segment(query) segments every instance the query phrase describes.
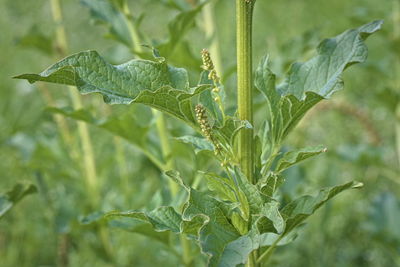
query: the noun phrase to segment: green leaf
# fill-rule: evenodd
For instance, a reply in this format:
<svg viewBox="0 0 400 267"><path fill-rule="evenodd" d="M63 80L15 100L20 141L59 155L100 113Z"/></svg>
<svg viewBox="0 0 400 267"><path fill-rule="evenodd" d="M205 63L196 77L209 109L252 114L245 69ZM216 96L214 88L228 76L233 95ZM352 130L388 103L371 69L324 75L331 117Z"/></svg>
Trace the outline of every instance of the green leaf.
<svg viewBox="0 0 400 267"><path fill-rule="evenodd" d="M235 186L232 181L227 178L225 178L213 173L205 173L204 176L206 179L209 190L216 192L217 195L220 199L229 201L233 203L237 202L237 198L235 194Z"/></svg>
<svg viewBox="0 0 400 267"><path fill-rule="evenodd" d="M14 206L27 195L32 194L37 192L37 188L35 185L31 184L18 183L10 190L4 193L0 194L0 218L1 218Z"/></svg>
<svg viewBox="0 0 400 267"><path fill-rule="evenodd" d="M327 151L326 147L320 146L316 146L318 147L309 147L303 148L299 150L293 151L288 152L283 155L278 162L275 170L278 174L279 173L298 163L307 159L314 156L318 155Z"/></svg>
<svg viewBox="0 0 400 267"><path fill-rule="evenodd" d="M285 178L282 175L271 172L266 178L260 179L258 183L258 187L259 187L261 192L267 196L272 198L274 194L279 187L285 182Z"/></svg>
<svg viewBox="0 0 400 267"><path fill-rule="evenodd" d="M60 61L41 73L39 74L25 74L17 76L14 78L26 79L30 82L42 81L77 86L78 90L84 94L97 92L103 95L105 102L111 104L120 104L141 103L162 111L182 120L197 129L197 124L193 112L191 99L210 87L206 84L189 90L188 76L186 70L177 68L167 65L163 58L157 58L159 61L139 60L132 60L124 64L114 66L108 63L94 51L88 51L72 55Z"/></svg>
<svg viewBox="0 0 400 267"><path fill-rule="evenodd" d="M112 38L117 40L129 47L133 46L130 32L128 23L129 23L125 17L111 1L107 0L81 0L82 3L89 8L92 16L95 20L107 24L110 30L110 35Z"/></svg>
<svg viewBox="0 0 400 267"><path fill-rule="evenodd" d="M167 207L163 206L149 212L132 211L124 212L113 211L108 213L104 215L106 219L111 219L123 217L136 219L145 222L150 223L157 232L170 231L177 233L181 232L180 231L180 225L182 221L181 216L175 211L173 207Z"/></svg>
<svg viewBox="0 0 400 267"><path fill-rule="evenodd" d="M279 202L273 200L264 204L260 213L261 217L260 218L257 222L257 226L260 233L270 233L268 232L280 234L281 233L285 230L285 222L279 210Z"/></svg>
<svg viewBox="0 0 400 267"><path fill-rule="evenodd" d="M363 62L367 59L367 47L364 42L368 36L381 28L383 21L379 20L364 25L356 29L348 30L334 38L326 39L320 43L317 49L317 56L304 63L297 63L293 64L284 83L278 89L282 95L286 95L290 94L299 99L305 99L305 92L314 92L321 96L326 98L330 96L335 92L343 88L343 82L341 79L342 72L348 67L353 64Z"/></svg>
<svg viewBox="0 0 400 267"><path fill-rule="evenodd" d="M170 171L165 173L189 192L189 200L185 205L182 217L183 221L181 227L182 232L188 234L197 235L202 252L210 257L208 266L213 267L221 266L221 256L224 252L226 245L240 237L240 235L234 226L229 222L231 206L214 198L207 193L201 192L187 186L183 182L178 172L174 171Z"/></svg>
<svg viewBox="0 0 400 267"><path fill-rule="evenodd" d="M226 212L226 208L225 204L213 198L207 194L191 189L189 201L183 213L183 219L186 221L192 221L196 219L198 223L199 218L203 218L203 224L198 230L200 246L202 250L202 252L210 256L209 262L208 266L212 267L223 266L221 262L221 257L224 252L226 245L240 237L240 235L232 224L228 221L229 216Z"/></svg>
<svg viewBox="0 0 400 267"><path fill-rule="evenodd" d="M255 81L255 85L267 99L269 105L271 117L269 123L269 129L272 136L270 141L278 145L297 124L308 110L323 99L329 97L335 92L343 88L343 83L341 79L342 72L348 67L353 64L366 61L367 55L367 48L364 42L369 35L380 29L383 21L375 21L355 29L346 31L334 38L324 40L318 47L316 56L304 63L297 63L293 64L283 84L276 88L275 83L275 76L268 67L268 58L264 57L256 71Z"/></svg>
<svg viewBox="0 0 400 267"><path fill-rule="evenodd" d="M227 146L234 147L236 137L237 137L240 130L243 129L251 129L253 128L251 124L247 121L243 121L235 117L227 117L222 127L218 127L214 129L217 134L218 134L219 140L221 142Z"/></svg>
<svg viewBox="0 0 400 267"><path fill-rule="evenodd" d="M284 234L287 234L311 215L319 208L332 198L338 194L346 190L351 189L357 189L363 186L363 184L358 182L349 182L342 185L322 189L317 196L314 197L309 195L303 196L289 203L284 207L282 208L281 212L286 222L286 226Z"/></svg>
<svg viewBox="0 0 400 267"><path fill-rule="evenodd" d="M195 26L195 18L201 11L206 2L202 3L193 9L187 11L183 11L178 14L168 25L169 37L166 41L156 46L162 55L170 56L174 51L177 46L181 41L188 31Z"/></svg>
<svg viewBox="0 0 400 267"><path fill-rule="evenodd" d="M261 211L262 206L267 200L258 190L256 186L250 183L243 173L241 173L236 167L235 171L235 175L236 181L238 184L240 190L244 195L246 200L244 201L240 199L241 200L242 208L246 210L246 209L250 209L246 212L246 216L245 219L248 219L250 214L257 214Z"/></svg>

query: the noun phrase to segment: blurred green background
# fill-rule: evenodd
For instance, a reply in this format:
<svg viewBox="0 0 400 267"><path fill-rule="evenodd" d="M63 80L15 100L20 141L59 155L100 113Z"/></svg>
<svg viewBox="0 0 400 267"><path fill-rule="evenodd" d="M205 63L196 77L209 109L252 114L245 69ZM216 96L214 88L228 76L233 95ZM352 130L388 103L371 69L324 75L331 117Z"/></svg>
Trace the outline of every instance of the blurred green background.
<svg viewBox="0 0 400 267"><path fill-rule="evenodd" d="M57 23L53 22L51 0L0 0L0 193L8 191L19 181L29 182L37 185L38 193L27 196L0 220L0 267L46 266L179 266L177 257L160 240L98 224L82 224L82 216L96 216L96 211L147 209L160 203L167 183L160 170L145 156L132 139L142 129L148 138L144 141L154 146L158 144L152 112L140 106L106 106L99 95L83 96L85 114L90 114L92 123L88 125L96 167L95 186L87 181L77 121L51 113L48 107L72 107L68 90L45 84L30 85L25 81L10 79L15 75L28 72L39 72L61 57L56 38ZM306 266L345 267L356 266L387 267L400 266L400 114L400 0L335 0L257 0L254 19L254 60L256 65L263 54L269 54L273 71L282 77L292 61L309 59L320 40L376 19L385 19L384 29L367 41L370 53L366 63L350 69L344 74L345 90L334 95L333 100L321 103L307 115L287 143L287 148L323 144L329 149L327 153L289 170L287 182L282 190L283 196L290 199L302 193L311 193L319 188L355 179L366 184L362 190L343 194L331 202L310 219L294 243L278 249L270 266L301 267ZM64 25L68 39L69 53L95 49L111 63L120 64L134 57L129 49L107 36L107 29L94 20L87 7L77 0L61 0ZM171 0L135 0L128 2L142 35L146 35L145 44L154 45L168 38L168 22L197 1ZM229 102L233 107L235 99L235 57L234 0L212 1L211 9L217 26L215 37L219 44L221 68ZM173 53L164 56L175 65L188 68L194 83L200 72L200 51L213 42L204 35L208 21L206 12L201 10ZM189 130L167 117L177 168L191 179L196 179L195 169L216 169L215 163L209 163L207 155L195 155L189 147L172 139ZM100 127L107 121L125 136L121 138ZM257 113L256 120L260 122L265 111L256 95ZM63 124L70 136L67 143L60 130Z"/></svg>

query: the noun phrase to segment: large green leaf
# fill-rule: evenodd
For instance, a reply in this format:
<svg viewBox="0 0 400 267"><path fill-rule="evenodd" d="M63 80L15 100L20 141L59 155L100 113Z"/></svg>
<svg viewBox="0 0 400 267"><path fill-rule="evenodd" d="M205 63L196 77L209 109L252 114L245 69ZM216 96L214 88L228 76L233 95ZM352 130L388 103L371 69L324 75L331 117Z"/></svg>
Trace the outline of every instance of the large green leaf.
<svg viewBox="0 0 400 267"><path fill-rule="evenodd" d="M4 216L10 209L22 199L26 196L37 192L37 187L32 184L17 183L11 190L10 190L2 194L0 194L0 218Z"/></svg>
<svg viewBox="0 0 400 267"><path fill-rule="evenodd" d="M323 99L329 97L335 92L343 88L343 83L341 79L342 72L348 67L353 64L366 61L367 55L367 48L364 42L369 35L380 29L383 21L375 21L352 30L349 30L333 38L324 40L318 47L316 56L304 63L297 63L293 64L284 82L277 89L275 83L275 76L268 67L268 57L264 57L256 71L255 82L256 86L264 95L267 99L269 104L271 117L269 123L270 141L279 144L297 124L308 110Z"/></svg>
<svg viewBox="0 0 400 267"><path fill-rule="evenodd" d="M108 63L94 51L87 51L78 53L65 58L39 74L25 74L17 76L14 78L26 79L30 82L43 81L47 82L77 86L78 90L84 94L97 92L103 95L105 102L111 104L118 104L141 103L160 110L184 121L195 128L198 128L192 107L191 98L201 93L205 90L209 88L209 85L199 86L195 88L189 89L188 76L186 70L169 66L163 58L157 58L157 61L141 60L132 60L124 64L114 66Z"/></svg>
<svg viewBox="0 0 400 267"><path fill-rule="evenodd" d="M356 29L349 30L333 38L326 39L320 43L317 49L317 55L305 63L297 63L293 64L284 83L280 85L278 89L282 95L286 95L291 94L295 96L299 99L305 99L305 92L313 92L324 97L329 97L335 92L343 88L343 82L341 79L342 72L348 67L353 64L363 62L367 59L368 50L364 42L367 37L381 28L383 21L379 20L364 25Z"/></svg>

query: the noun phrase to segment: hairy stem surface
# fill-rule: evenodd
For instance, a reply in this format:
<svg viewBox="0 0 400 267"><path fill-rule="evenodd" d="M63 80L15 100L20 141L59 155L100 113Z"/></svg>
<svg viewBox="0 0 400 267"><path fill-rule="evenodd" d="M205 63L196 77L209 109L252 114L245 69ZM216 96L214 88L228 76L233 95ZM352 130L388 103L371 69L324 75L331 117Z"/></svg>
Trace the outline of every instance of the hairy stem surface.
<svg viewBox="0 0 400 267"><path fill-rule="evenodd" d="M236 0L236 17L237 61L237 79L238 111L239 118L242 120L246 120L253 125L253 109L252 90L253 86L252 75L252 19L255 0ZM254 158L253 129L242 129L239 138L239 160L242 171L250 182L254 184ZM253 251L249 256L246 266L251 267L255 267L258 265L256 261L257 251Z"/></svg>

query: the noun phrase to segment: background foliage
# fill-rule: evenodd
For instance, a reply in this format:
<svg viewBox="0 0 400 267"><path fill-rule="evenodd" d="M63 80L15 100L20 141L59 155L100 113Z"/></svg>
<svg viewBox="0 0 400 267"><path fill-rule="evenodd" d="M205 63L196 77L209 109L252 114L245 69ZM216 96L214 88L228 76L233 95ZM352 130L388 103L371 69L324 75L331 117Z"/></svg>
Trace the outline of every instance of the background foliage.
<svg viewBox="0 0 400 267"><path fill-rule="evenodd" d="M33 85L9 78L19 73L41 70L59 58L55 36L55 25L52 21L50 1L1 0L0 5L0 23L2 31L0 42L0 128L0 193L12 192L15 184L23 182L16 190L28 189L29 193L36 193L29 184L36 185L38 193L27 196L0 219L0 266L153 266L157 264L177 266L177 256L166 247L162 237L149 238L137 233L128 234L115 227L84 223L99 215L94 212L121 209L152 209L168 196L165 178L156 163L144 155L143 148L156 149L158 142L152 112L141 106L106 106L100 96L84 97L85 110L72 114L67 92L51 85ZM316 188L338 184L355 179L366 184L361 191L344 194L331 202L308 221L301 234L292 245L280 248L271 260L274 266L400 266L400 229L400 179L396 132L399 122L399 114L400 29L400 2L395 0L375 1L370 0L344 1L301 0L267 1L258 0L255 15L254 39L255 59L269 52L272 64L271 69L279 76L287 71L289 64L297 59L308 59L319 40L378 18L385 18L384 29L368 41L370 53L368 61L360 67L351 69L344 75L345 87L332 101L320 103L316 109L305 117L287 143L287 149L322 143L329 151L288 171L290 177L281 192L288 200L299 193L313 192ZM200 49L210 46L210 40L204 37L204 27L207 22L200 10L192 27L175 24L168 28L168 22L183 10L190 9L189 1L165 1L130 0L130 7L142 32L151 37L147 44L159 44L163 53L170 53L173 64L188 67L192 81L200 74ZM95 49L115 65L133 58L130 50L111 38L104 38L108 31L100 25L99 16L88 11L88 1L63 0L62 5L70 52ZM229 102L234 103L235 34L231 26L234 22L234 4L229 0L218 0L214 9L226 91ZM193 171L197 167L213 170L218 167L209 164L207 153L195 155L182 141L171 139L177 168L201 188L205 185ZM88 122L96 163L97 179L94 187L84 178L76 119ZM175 120L167 118L171 136L180 136L186 131ZM0 216L10 200L17 199L20 194L11 193L0 199ZM59 129L64 119L71 138L65 139ZM258 107L256 120L261 120L264 110ZM60 112L68 117L56 115L54 107L63 108ZM147 135L146 140L137 137Z"/></svg>

